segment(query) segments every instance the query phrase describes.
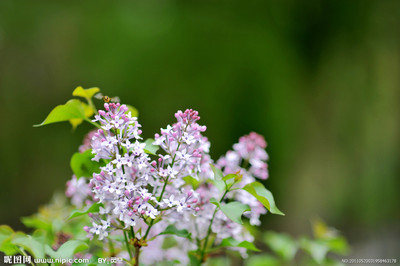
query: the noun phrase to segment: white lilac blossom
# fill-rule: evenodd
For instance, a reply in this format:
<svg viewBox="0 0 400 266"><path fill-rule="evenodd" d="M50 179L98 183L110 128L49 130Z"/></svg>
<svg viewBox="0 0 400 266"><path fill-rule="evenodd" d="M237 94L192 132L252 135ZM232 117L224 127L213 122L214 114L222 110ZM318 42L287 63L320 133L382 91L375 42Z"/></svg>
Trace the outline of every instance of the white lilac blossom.
<svg viewBox="0 0 400 266"><path fill-rule="evenodd" d="M84 178L77 179L77 178L74 174L72 178L69 182L68 180L66 184L67 188L65 192L66 196L71 198L71 203L75 206L79 208L80 208L85 204L91 204L91 202L89 198L88 198L91 193L91 190L87 183L86 179Z"/></svg>
<svg viewBox="0 0 400 266"><path fill-rule="evenodd" d="M214 174L210 166L213 162L209 154L210 142L203 134L207 128L196 123L200 118L197 111L189 109L175 113L177 122L161 130L160 134L155 134L153 145L158 145L162 152L150 156L146 151L146 144L141 141L141 127L136 118L131 116L126 106L118 103L105 103L105 111L100 110L93 121L100 123L101 128L94 132L89 133L91 150L94 155L93 160L105 162L98 173L94 173L88 185L83 177L79 180L74 177L68 184L67 195L72 197L72 203L79 207L91 195L93 201L103 204L98 214L88 214L93 220L92 225L84 228L90 238L106 239L113 229L133 230L138 238L152 239L142 251L142 263L153 264L166 260L178 260L184 264L188 264L187 252L196 249L195 239L200 241L206 239L208 228L212 220L211 232L215 234L214 243L219 244L223 239L231 237L238 241L253 241L253 237L244 226L233 222L220 209L214 214L216 206L210 202L210 198L221 199L222 192L208 180L214 179ZM216 167L221 169L224 175L238 172L243 178L233 186L240 188L259 179L268 179L266 143L263 137L253 132L240 138L238 143L233 145L233 150L228 152L217 161ZM224 202L234 200L249 205L251 211L244 213L252 225L260 225L260 215L266 213L265 207L256 199L243 190L236 190L225 194ZM179 230L186 230L191 233L191 240L174 236L169 236L177 239L176 245L165 250L163 246L166 235L158 235L172 224ZM199 184L195 189L183 179L189 176L198 180ZM87 137L80 149L81 152L89 149ZM247 256L245 248L230 248L240 251L243 257ZM153 221L158 217L162 219L153 225Z"/></svg>
<svg viewBox="0 0 400 266"><path fill-rule="evenodd" d="M196 122L199 118L196 111L188 110L184 112L179 112L175 115L178 121L172 126L168 126L166 130L161 130L161 135L156 135L155 143L163 148L166 154L160 155L158 161L151 161L150 156L144 151L145 147L144 143L139 142L141 133L140 126L135 117L131 117L125 105L111 103L105 105L106 112L101 110L94 120L100 122L101 128L93 136L91 144L95 161L102 159L109 162L102 168L100 173L94 173L90 183L92 187L95 200L105 205L100 214L93 217L100 220L89 229L89 233L105 237L105 230L110 230L102 225L105 218L109 221L106 225L126 228L131 226L137 229L137 222L146 220L145 224L151 219L155 219L161 212L167 211L163 214L174 212L180 213L187 212L194 214L196 211L197 193L191 189L185 187L181 177L189 175L196 176L201 169L200 165L204 149L208 149L207 144L200 133L206 130L205 126L199 126Z"/></svg>
<svg viewBox="0 0 400 266"><path fill-rule="evenodd" d="M98 161L103 158L109 162L101 169L100 173L94 173L90 183L93 189L94 198L100 203L104 205L99 215L93 217L99 219L100 223L93 223L93 227L87 231L94 236L94 234L104 237L111 226L117 227L122 226L125 228L136 225L138 220L148 217L154 219L160 213L157 209L158 200L147 190L151 183L151 172L150 158L144 151L144 144L139 143L141 131L136 117L132 117L126 106L118 103L106 103L104 106L106 111L100 110L94 121L100 122L101 128L94 135L91 143L94 160Z"/></svg>
<svg viewBox="0 0 400 266"><path fill-rule="evenodd" d="M268 166L266 162L268 159L268 155L265 150L267 144L264 137L252 131L249 135L243 136L239 139L239 143L233 144L233 151L228 151L225 156L221 157L217 162L217 166L222 169L225 174L240 172L243 176L241 181L235 187L242 187L257 180L255 178L268 179ZM266 208L254 197L250 197L246 191L239 190L228 193L227 198L233 198L242 203L249 205L252 211L244 213L250 220L250 225L260 225L261 223L259 217L267 212Z"/></svg>

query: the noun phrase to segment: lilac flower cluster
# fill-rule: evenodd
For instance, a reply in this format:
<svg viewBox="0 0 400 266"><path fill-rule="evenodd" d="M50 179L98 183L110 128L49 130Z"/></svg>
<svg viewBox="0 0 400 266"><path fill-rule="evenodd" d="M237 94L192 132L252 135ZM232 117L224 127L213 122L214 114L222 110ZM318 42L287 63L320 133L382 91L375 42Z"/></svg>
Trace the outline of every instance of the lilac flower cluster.
<svg viewBox="0 0 400 266"><path fill-rule="evenodd" d="M105 111L100 110L96 116L94 122L99 122L102 127L95 132L89 134L90 141L86 140L80 148L81 153L90 145L95 161L102 161L106 163L99 173L94 173L89 183L75 177L68 183L67 195L72 198L72 203L80 207L84 201L90 199L103 205L98 214L90 214L93 220L92 226L85 228L89 237L97 236L100 240L107 237L112 229L126 229L131 226L136 233L136 238L154 239L148 243L149 247L142 250L144 262L151 264L161 261L178 259L184 264L188 263L185 253L196 248L197 243L191 240L201 241L205 238L216 207L210 202L211 198L220 199L222 195L221 191L209 181L215 178L210 166L213 162L209 154L210 142L202 135L207 128L197 123L200 118L197 111L189 109L175 113L176 123L161 130L160 134L156 134L152 144L161 147L161 152L154 154L147 151L145 143L141 142L141 127L136 117L132 117L126 106L115 103L105 103ZM239 173L244 177L234 186L240 188L256 180L268 178L268 156L265 151L266 143L263 137L253 132L240 138L238 143L233 146L233 150L228 152L217 161L216 167L220 168L224 174ZM230 220L220 209L215 215L211 228L216 244L229 236L239 241L253 241L253 237L244 227ZM252 225L260 225L259 217L267 211L259 201L241 189L226 193L225 200L235 200L250 206L251 211L243 214L249 218ZM166 235L159 235L167 226L172 224L179 230L185 229L191 233L192 240L179 238L175 247L164 250L163 245ZM185 177L195 178L199 184L194 188ZM243 248L231 248L238 250L245 256L247 251ZM159 217L163 218L153 225L153 220Z"/></svg>
<svg viewBox="0 0 400 266"><path fill-rule="evenodd" d="M217 162L219 167L224 169L224 173L233 173L248 167L250 165L248 172L252 175L258 178L263 179L268 179L268 166L266 162L268 159L268 155L265 150L267 144L264 137L252 131L249 135L243 136L239 139L239 143L233 144L233 151L228 151L225 156L221 157Z"/></svg>
<svg viewBox="0 0 400 266"><path fill-rule="evenodd" d="M268 155L265 150L267 144L264 137L252 131L249 135L242 136L239 140L239 142L233 145L233 151L229 151L217 161L217 166L223 170L224 174L234 173L240 171L243 177L240 183L236 184L236 187L242 187L257 180L255 178L268 179L268 166L266 162L268 159ZM231 198L250 206L251 211L243 214L250 219L250 225L261 225L260 216L268 211L266 209L255 197L250 197L246 191L239 190L228 193L228 198Z"/></svg>
<svg viewBox="0 0 400 266"><path fill-rule="evenodd" d="M243 176L241 181L234 187L242 187L249 183L256 181L255 174L259 177L268 177L268 171L266 162L268 156L264 149L266 146L266 142L262 136L253 132L248 135L240 138L238 143L234 145L234 151L228 151L226 155L220 158L216 166L223 170L224 174L228 174L240 172ZM198 200L197 205L199 210L196 214L196 216L184 214L176 214L170 215L168 219L164 220L157 224L156 228L156 232L160 232L169 224L175 224L178 229L185 229L191 233L194 239L204 239L207 234L207 230L213 215L216 206L210 202L210 198L221 198L221 192L215 186L208 182L204 182L195 191L198 195ZM177 245L170 249L166 250L162 249L162 245L164 237L157 237L157 240L151 244L151 249L143 249L143 258L146 258L146 263L152 264L166 260L176 259L185 264L189 263L186 257L181 255L195 249L195 245L187 239L177 239ZM243 226L232 221L221 211L217 211L211 229L215 236L216 245L226 238L231 237L240 242L245 241L253 242L254 238ZM249 206L252 210L243 214L250 219L251 225L258 225L261 223L259 219L261 214L265 214L267 210L256 198L252 197L246 192L242 190L235 190L226 195L226 199L233 199ZM209 165L212 161L207 153L203 153L200 163L201 172L198 174L202 177L200 180L212 179L214 175ZM243 257L247 257L246 249L242 248L232 247L230 249L239 251ZM152 256L155 252L158 256Z"/></svg>

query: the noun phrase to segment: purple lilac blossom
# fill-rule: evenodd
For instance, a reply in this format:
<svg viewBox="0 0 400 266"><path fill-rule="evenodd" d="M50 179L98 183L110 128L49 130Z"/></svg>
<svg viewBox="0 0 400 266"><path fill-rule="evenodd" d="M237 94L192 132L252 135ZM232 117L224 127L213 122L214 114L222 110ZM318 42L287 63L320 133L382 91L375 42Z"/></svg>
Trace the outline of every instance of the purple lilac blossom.
<svg viewBox="0 0 400 266"><path fill-rule="evenodd" d="M175 114L177 122L162 129L160 134L156 134L153 144L161 147L162 151L154 161L145 151L145 144L140 142L141 127L136 117L132 117L125 105L111 103L104 105L106 111L100 110L94 121L100 122L102 128L88 134L91 138L90 145L96 161L103 159L108 162L99 173L94 173L89 185L96 201L101 202L104 206L98 214L89 214L93 219L92 226L85 227L89 237L97 236L101 240L117 229L126 228L132 226L136 233L141 228L141 232L136 237L142 237L147 228L148 221L162 215L162 220L154 225L150 231L148 246L142 250L142 263L151 264L167 260L177 260L187 265L187 252L196 248L195 242L175 236L168 236L176 239L176 245L166 250L162 248L166 235L156 236L172 223L179 229L187 229L192 235L192 239L204 239L216 206L210 203L211 198L221 198L221 192L213 185L206 181L215 178L210 166L213 161L209 155L210 143L202 134L207 128L196 123L200 118L197 111L188 108L185 112L179 111ZM222 170L224 174L239 173L244 177L235 187L241 187L256 180L268 178L268 156L265 151L266 143L262 136L253 132L240 138L238 143L233 145L233 149L219 159L216 166ZM241 225L234 223L221 212L217 211L211 230L216 235L214 243L219 244L224 238L231 237L239 241L253 241L253 236ZM251 211L243 214L249 218L252 225L260 225L259 216L267 212L262 204L243 190L236 190L227 194L226 199L233 199L250 206ZM78 190L84 182L73 178L69 183L67 193L77 207L91 192ZM199 180L200 186L195 190L182 179L187 176L191 176ZM230 248L241 252L243 257L247 256L245 248ZM80 148L82 152L88 148L87 139Z"/></svg>

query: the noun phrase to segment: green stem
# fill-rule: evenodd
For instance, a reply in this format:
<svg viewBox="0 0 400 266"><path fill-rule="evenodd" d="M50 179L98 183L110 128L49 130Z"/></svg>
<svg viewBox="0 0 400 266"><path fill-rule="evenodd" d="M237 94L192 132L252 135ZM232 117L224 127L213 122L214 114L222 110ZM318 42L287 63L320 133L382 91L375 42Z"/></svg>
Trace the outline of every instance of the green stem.
<svg viewBox="0 0 400 266"><path fill-rule="evenodd" d="M149 233L152 226L153 226L154 222L155 219L152 219L149 226L148 227L145 234L143 239L146 240L147 237ZM158 197L158 201L160 201L165 191L166 186L168 182L168 176L167 179L166 179L161 192L160 196Z"/></svg>
<svg viewBox="0 0 400 266"><path fill-rule="evenodd" d="M132 252L130 248L129 243L127 236L126 231L124 231L124 235L125 241L127 248L130 258L131 260L132 258Z"/></svg>
<svg viewBox="0 0 400 266"><path fill-rule="evenodd" d="M209 237L211 233L211 228L216 214L218 210L218 209L217 205L216 207L213 214L212 218L209 225L203 248L201 252L200 262L204 262L203 261L205 255L205 251L207 247ZM222 203L223 200L225 196L229 191L227 188L224 193L219 202Z"/></svg>

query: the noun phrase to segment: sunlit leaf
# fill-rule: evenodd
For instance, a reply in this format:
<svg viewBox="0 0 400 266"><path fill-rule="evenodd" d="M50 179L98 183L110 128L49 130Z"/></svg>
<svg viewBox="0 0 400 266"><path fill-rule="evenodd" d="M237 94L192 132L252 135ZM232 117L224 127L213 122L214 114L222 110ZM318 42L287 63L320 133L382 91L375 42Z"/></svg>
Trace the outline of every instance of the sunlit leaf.
<svg viewBox="0 0 400 266"><path fill-rule="evenodd" d="M243 188L243 189L252 195L260 201L271 213L275 214L284 215L277 207L274 200L272 193L268 190L259 182L253 182L248 184Z"/></svg>
<svg viewBox="0 0 400 266"><path fill-rule="evenodd" d="M221 179L225 181L227 180L232 179L233 179L237 177L237 174L229 174L225 176Z"/></svg>
<svg viewBox="0 0 400 266"><path fill-rule="evenodd" d="M54 108L47 117L41 124L35 125L34 126L36 127L58 122L67 121L71 119L84 119L86 118L85 113L84 106L83 108L82 102L76 99L72 99L67 102L67 103L63 105L59 105Z"/></svg>
<svg viewBox="0 0 400 266"><path fill-rule="evenodd" d="M85 103L81 102L82 106L84 109L85 117L89 118L90 117L95 113L95 110L89 105ZM81 124L84 120L80 118L73 118L75 119L70 119L69 121L71 124L74 130L75 130L77 126Z"/></svg>
<svg viewBox="0 0 400 266"><path fill-rule="evenodd" d="M15 254L18 253L18 250L17 250L15 245L11 243L14 233L14 232L9 226L5 225L1 225L0 228L0 251L4 253L5 255L10 256Z"/></svg>
<svg viewBox="0 0 400 266"><path fill-rule="evenodd" d="M0 225L0 243L5 239L12 235L14 232L12 228L7 225Z"/></svg>
<svg viewBox="0 0 400 266"><path fill-rule="evenodd" d="M79 86L73 91L72 95L75 96L81 97L85 98L89 100L90 99L97 93L101 90L100 89L96 87L85 89L83 87Z"/></svg>
<svg viewBox="0 0 400 266"><path fill-rule="evenodd" d="M131 116L134 117L138 117L139 113L139 111L134 107L130 105L126 105L128 108L128 112L131 112Z"/></svg>

